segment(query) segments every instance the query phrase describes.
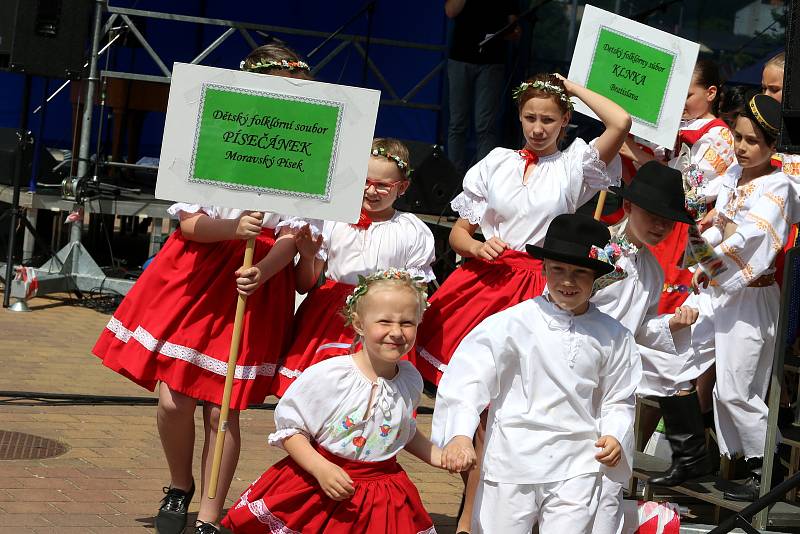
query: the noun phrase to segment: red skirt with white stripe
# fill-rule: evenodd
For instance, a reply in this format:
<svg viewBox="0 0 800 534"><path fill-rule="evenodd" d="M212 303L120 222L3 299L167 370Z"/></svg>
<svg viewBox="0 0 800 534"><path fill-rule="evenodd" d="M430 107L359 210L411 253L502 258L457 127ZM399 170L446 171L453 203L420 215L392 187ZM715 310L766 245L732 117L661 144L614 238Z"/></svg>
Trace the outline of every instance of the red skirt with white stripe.
<svg viewBox="0 0 800 534"><path fill-rule="evenodd" d="M348 534L436 534L432 520L424 508L417 489L395 458L379 462L367 462L343 459L321 448L316 448L322 456L346 471L354 483L354 495L342 501L332 500L324 494L315 478L308 473L288 456L271 467L244 492L222 521L222 525L236 534Z"/></svg>
<svg viewBox="0 0 800 534"><path fill-rule="evenodd" d="M187 240L178 229L172 234L154 260L131 289L98 339L92 352L103 360L103 364L151 391L162 381L173 390L196 399L221 404L238 295L233 274L242 266L246 241L234 240L211 243L200 243ZM294 304L294 274L288 265L248 297L230 407L242 410L249 405L264 402L279 358L289 344ZM265 228L255 242L254 263L264 258L275 242L274 231Z"/></svg>
<svg viewBox="0 0 800 534"><path fill-rule="evenodd" d="M302 303L296 313L294 324L294 340L283 359L270 389L272 394L282 396L286 390L302 372L310 366L334 356L350 354L355 333L351 326L345 326L345 319L341 312L346 298L354 289L353 285L327 280L323 285L313 290Z"/></svg>
<svg viewBox="0 0 800 534"><path fill-rule="evenodd" d="M455 350L466 335L485 318L528 299L541 295L546 285L546 280L542 271L542 262L532 257L525 252L505 250L500 257L491 262L479 259L470 259L452 273L430 299L430 307L425 313L417 335L417 367L425 380L437 385Z"/></svg>

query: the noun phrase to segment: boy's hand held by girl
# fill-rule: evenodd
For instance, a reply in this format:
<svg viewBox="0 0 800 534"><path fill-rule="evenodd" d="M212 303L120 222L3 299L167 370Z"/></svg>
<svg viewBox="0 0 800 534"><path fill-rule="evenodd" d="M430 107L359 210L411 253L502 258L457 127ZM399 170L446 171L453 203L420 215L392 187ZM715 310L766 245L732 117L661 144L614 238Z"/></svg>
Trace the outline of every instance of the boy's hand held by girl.
<svg viewBox="0 0 800 534"><path fill-rule="evenodd" d="M468 470L474 467L477 462L477 457L473 446L472 439L466 436L460 435L452 438L448 444L441 450L441 468L448 470L452 473L464 471Z"/></svg>
<svg viewBox="0 0 800 534"><path fill-rule="evenodd" d="M595 457L597 461L606 466L611 467L615 467L619 462L621 458L622 450L621 446L618 440L612 436L608 435L601 436L599 440L595 442L595 446L601 448L601 451L596 454Z"/></svg>
<svg viewBox="0 0 800 534"><path fill-rule="evenodd" d="M260 235L262 227L261 226L263 219L263 213L257 212L246 212L239 218L235 233L235 238L245 240L257 237Z"/></svg>

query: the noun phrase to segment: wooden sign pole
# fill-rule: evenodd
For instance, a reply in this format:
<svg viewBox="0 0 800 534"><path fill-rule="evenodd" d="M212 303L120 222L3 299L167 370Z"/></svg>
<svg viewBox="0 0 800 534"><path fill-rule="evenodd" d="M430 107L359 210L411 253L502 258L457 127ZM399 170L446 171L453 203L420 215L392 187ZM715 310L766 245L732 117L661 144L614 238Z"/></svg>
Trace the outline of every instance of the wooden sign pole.
<svg viewBox="0 0 800 534"><path fill-rule="evenodd" d="M227 366L227 372L222 401L213 459L208 495L210 499L215 499L226 434L231 394L232 390L241 337L243 318L248 296L239 294L238 298ZM255 239L251 238L247 241L244 258L243 269L249 269L252 265L255 243Z"/></svg>

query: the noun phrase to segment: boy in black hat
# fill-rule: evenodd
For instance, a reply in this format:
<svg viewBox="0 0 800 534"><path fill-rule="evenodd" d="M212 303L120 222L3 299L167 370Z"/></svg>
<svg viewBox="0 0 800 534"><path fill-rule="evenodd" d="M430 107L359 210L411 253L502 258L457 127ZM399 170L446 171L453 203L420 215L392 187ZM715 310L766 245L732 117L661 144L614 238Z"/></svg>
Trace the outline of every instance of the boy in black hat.
<svg viewBox="0 0 800 534"><path fill-rule="evenodd" d="M637 395L658 395L673 456L673 465L663 476L651 478L650 482L666 485L677 485L687 479L709 474L711 467L706 453L704 425L696 392L691 383L701 372L693 364L690 327L698 318L698 310L688 306L679 306L673 314L658 315L659 301L665 278L664 272L648 247L657 245L670 235L677 222L693 225L695 221L687 210L682 176L679 171L655 162L649 162L642 166L629 186L617 193L622 196L626 219L614 229L609 248L620 256L614 264L627 275L624 280L597 291L592 300L599 310L618 320L634 334L642 362L642 380L637 389ZM616 534L622 523L622 486L606 478L603 482L603 493L594 527L593 534Z"/></svg>
<svg viewBox="0 0 800 534"><path fill-rule="evenodd" d="M631 440L625 439L634 420L634 391L640 379L640 363L632 333L588 302L597 279L614 271L605 251L610 235L605 225L583 214L558 215L550 224L542 247L527 245L528 254L544 260L548 294L525 301L485 319L460 343L439 385L433 420L433 440L446 445L442 459L448 469L455 458L475 456L472 439L483 410L490 408L481 477L472 523L474 533L528 534L538 521L541 533L590 533L597 509L603 474L618 482L628 481L631 471Z"/></svg>
<svg viewBox="0 0 800 534"><path fill-rule="evenodd" d="M748 97L744 113L737 118L734 127L734 143L737 162L726 175L716 202L714 224L702 234L720 258L723 268L710 273L698 268L692 284L706 288L688 298L686 304L700 309L700 320L691 328L696 361L716 361L716 382L713 393L715 422L720 452L729 457L744 455L752 475L745 485L724 494L727 499L750 501L758 497L767 426L768 409L766 399L773 359L778 320L780 291L775 281L774 261L787 239L790 222L799 220L791 183L784 173L773 168L770 161L775 151L775 143L780 126L780 105L767 95L758 94Z"/></svg>

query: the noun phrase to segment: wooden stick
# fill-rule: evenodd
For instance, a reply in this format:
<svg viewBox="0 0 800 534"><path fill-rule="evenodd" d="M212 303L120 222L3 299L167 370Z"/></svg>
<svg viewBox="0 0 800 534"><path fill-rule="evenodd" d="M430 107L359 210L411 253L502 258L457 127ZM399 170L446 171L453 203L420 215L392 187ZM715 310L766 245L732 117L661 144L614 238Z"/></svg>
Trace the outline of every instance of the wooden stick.
<svg viewBox="0 0 800 534"><path fill-rule="evenodd" d="M594 214L594 220L600 220L606 199L607 193L606 189L599 192L599 196Z"/></svg>
<svg viewBox="0 0 800 534"><path fill-rule="evenodd" d="M244 312L247 300L247 296L239 294L236 310L227 366L227 372L222 402L213 460L208 494L208 498L215 499L228 421L229 407L239 350ZM247 241L242 269L251 268L254 251L255 239L251 238Z"/></svg>

